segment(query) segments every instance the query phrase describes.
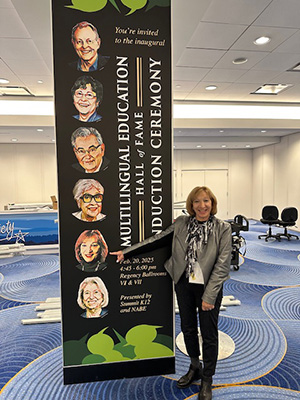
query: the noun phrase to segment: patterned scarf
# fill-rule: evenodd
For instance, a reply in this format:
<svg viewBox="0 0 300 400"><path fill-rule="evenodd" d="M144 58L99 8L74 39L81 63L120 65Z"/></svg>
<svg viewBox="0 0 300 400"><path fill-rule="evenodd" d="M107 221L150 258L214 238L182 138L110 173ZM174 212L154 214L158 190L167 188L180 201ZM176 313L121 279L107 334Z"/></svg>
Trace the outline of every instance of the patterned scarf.
<svg viewBox="0 0 300 400"><path fill-rule="evenodd" d="M202 247L202 245L206 245L213 226L213 218L211 215L207 222L199 223L195 217L190 217L188 224L188 232L186 240L188 244L186 256L185 258L187 262L186 274L188 278L193 272L193 268L194 264L197 260L197 249Z"/></svg>

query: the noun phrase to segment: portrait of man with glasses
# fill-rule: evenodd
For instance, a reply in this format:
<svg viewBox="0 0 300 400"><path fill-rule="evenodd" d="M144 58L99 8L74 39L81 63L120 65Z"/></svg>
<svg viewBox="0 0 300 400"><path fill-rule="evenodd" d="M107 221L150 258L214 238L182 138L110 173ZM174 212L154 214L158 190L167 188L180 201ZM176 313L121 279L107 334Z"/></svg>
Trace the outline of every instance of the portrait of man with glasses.
<svg viewBox="0 0 300 400"><path fill-rule="evenodd" d="M107 169L110 161L105 157L105 145L102 138L101 134L94 128L90 127L80 127L73 132L71 136L71 144L75 155L77 159L78 163L73 164L72 167L79 171L87 173L95 173L99 171L103 171Z"/></svg>
<svg viewBox="0 0 300 400"><path fill-rule="evenodd" d="M90 222L94 222L103 220L107 216L101 213L104 193L104 189L102 185L96 180L92 179L81 179L76 182L73 191L73 195L78 207L80 211L72 213L73 216L83 221Z"/></svg>
<svg viewBox="0 0 300 400"><path fill-rule="evenodd" d="M71 90L71 92L73 99L73 103L79 114L72 116L76 119L82 122L98 122L103 118L97 112L97 107L101 104L103 97L103 87L102 83L101 83L90 76L80 76L75 82Z"/></svg>
<svg viewBox="0 0 300 400"><path fill-rule="evenodd" d="M87 21L83 21L78 23L72 28L71 39L74 49L79 57L78 60L69 64L72 68L76 68L78 71L87 72L97 71L102 70L110 58L109 56L104 56L99 54L99 49L101 45L101 40L97 28Z"/></svg>

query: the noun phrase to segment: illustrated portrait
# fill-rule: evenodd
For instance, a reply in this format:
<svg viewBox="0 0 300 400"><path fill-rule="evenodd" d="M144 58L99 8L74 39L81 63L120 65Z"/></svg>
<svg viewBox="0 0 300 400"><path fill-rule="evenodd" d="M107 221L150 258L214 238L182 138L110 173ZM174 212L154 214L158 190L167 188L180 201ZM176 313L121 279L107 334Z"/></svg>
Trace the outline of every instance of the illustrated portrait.
<svg viewBox="0 0 300 400"><path fill-rule="evenodd" d="M73 216L83 221L90 222L94 222L103 220L107 216L102 213L102 206L104 193L104 189L102 185L96 180L92 179L81 179L76 182L73 191L73 195L78 207L81 210L73 213L72 214Z"/></svg>
<svg viewBox="0 0 300 400"><path fill-rule="evenodd" d="M71 41L75 51L77 53L78 59L77 61L70 63L71 67L83 72L90 72L100 70L102 70L110 58L110 57L101 55L100 53L101 39L97 30L97 28L87 21L83 21L78 23L72 28L71 37Z"/></svg>
<svg viewBox="0 0 300 400"><path fill-rule="evenodd" d="M78 112L78 114L73 116L76 119L82 122L98 122L103 118L98 114L97 109L102 102L103 96L103 87L102 83L101 83L90 76L80 76L75 82L71 90L74 105Z"/></svg>
<svg viewBox="0 0 300 400"><path fill-rule="evenodd" d="M109 160L105 156L105 145L102 138L101 134L94 128L89 127L80 127L73 132L71 138L71 144L75 155L77 159L78 163L71 165L76 169L83 172L88 173L95 173L104 170L108 168Z"/></svg>
<svg viewBox="0 0 300 400"><path fill-rule="evenodd" d="M86 272L90 272L101 271L107 267L107 263L105 263L106 258L108 254L108 247L102 235L99 230L86 230L80 234L75 244L75 255L78 262L79 263L76 267L82 271Z"/></svg>
<svg viewBox="0 0 300 400"><path fill-rule="evenodd" d="M82 281L79 287L77 301L78 305L85 311L80 315L84 318L95 318L104 317L108 312L106 308L109 302L109 297L107 289L103 281L98 277L88 277Z"/></svg>

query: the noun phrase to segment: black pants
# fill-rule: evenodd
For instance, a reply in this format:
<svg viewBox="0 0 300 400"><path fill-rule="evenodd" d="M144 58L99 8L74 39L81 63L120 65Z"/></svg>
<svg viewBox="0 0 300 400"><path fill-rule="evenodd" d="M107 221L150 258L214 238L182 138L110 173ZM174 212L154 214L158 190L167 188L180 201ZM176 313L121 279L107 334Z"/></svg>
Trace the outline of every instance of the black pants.
<svg viewBox="0 0 300 400"><path fill-rule="evenodd" d="M175 286L181 321L181 329L183 333L187 352L190 357L194 358L199 357L200 353L198 334L197 309L198 309L201 335L203 340L203 358L204 368L203 372L204 376L210 377L214 375L218 356L218 317L224 290L221 289L216 300L214 309L210 311L202 311L202 298L204 290L204 285L199 284L189 283L187 278L184 273L177 284Z"/></svg>

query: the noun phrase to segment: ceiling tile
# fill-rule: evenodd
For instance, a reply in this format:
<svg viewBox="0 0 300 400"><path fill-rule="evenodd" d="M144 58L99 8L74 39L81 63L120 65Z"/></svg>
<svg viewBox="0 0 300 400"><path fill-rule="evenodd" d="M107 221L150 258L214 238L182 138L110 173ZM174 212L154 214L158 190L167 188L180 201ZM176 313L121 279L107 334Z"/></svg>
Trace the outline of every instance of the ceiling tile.
<svg viewBox="0 0 300 400"><path fill-rule="evenodd" d="M210 70L211 69L205 68L201 68L193 67L195 68L187 67L180 67L177 66L173 67L173 80L177 80L196 81L200 81Z"/></svg>
<svg viewBox="0 0 300 400"><path fill-rule="evenodd" d="M245 70L231 69L221 69L213 68L202 80L203 82L207 81L214 82L234 82L245 73Z"/></svg>
<svg viewBox="0 0 300 400"><path fill-rule="evenodd" d="M4 61L8 60L41 59L41 57L32 39L24 38L25 39L11 38L0 38L1 57Z"/></svg>
<svg viewBox="0 0 300 400"><path fill-rule="evenodd" d="M204 93L204 92L199 93L195 92L192 92L187 95L185 100L196 101L212 101L216 99L217 94L213 92L208 92Z"/></svg>
<svg viewBox="0 0 300 400"><path fill-rule="evenodd" d="M214 66L218 61L225 53L225 51L217 50L195 49L185 49L176 66L184 66L197 67L210 68Z"/></svg>
<svg viewBox="0 0 300 400"><path fill-rule="evenodd" d="M176 64L179 59L195 29L196 29L199 22L210 4L211 0L189 0L188 7L186 0L176 0L176 7L172 7L172 18L173 26L176 26L176 29L173 29L172 35L174 44L177 43L173 47L173 52L174 64ZM182 21L188 21L188 23L182 23Z"/></svg>
<svg viewBox="0 0 300 400"><path fill-rule="evenodd" d="M251 93L257 89L257 84L249 84L235 83L230 85L222 91L222 94L238 95L247 95L250 93Z"/></svg>
<svg viewBox="0 0 300 400"><path fill-rule="evenodd" d="M173 95L173 99L176 100L185 100L187 95L189 94L188 92L184 93L185 92L174 92Z"/></svg>
<svg viewBox="0 0 300 400"><path fill-rule="evenodd" d="M8 85L20 85L21 83L20 79L16 76L10 68L0 59L0 77L3 78L10 80Z"/></svg>
<svg viewBox="0 0 300 400"><path fill-rule="evenodd" d="M242 69L249 70L260 61L269 54L266 52L241 51L234 50L230 50L224 54L222 58L215 64L215 68L235 69L238 70ZM241 58L242 57L249 59L246 63L237 65L233 64L232 61L237 58Z"/></svg>
<svg viewBox="0 0 300 400"><path fill-rule="evenodd" d="M295 34L288 39L279 46L276 48L275 52L286 53L295 53L300 54L300 30L298 30Z"/></svg>
<svg viewBox="0 0 300 400"><path fill-rule="evenodd" d="M267 70L280 71L278 72L284 71L292 67L297 64L300 60L300 58L298 54L276 53L272 53L268 55L262 60L255 65L253 69L258 70Z"/></svg>
<svg viewBox="0 0 300 400"><path fill-rule="evenodd" d="M271 52L272 51L297 32L297 29L285 28L263 27L254 26L250 26L243 34L234 44L232 47L233 50L243 50L260 51L264 51ZM271 38L271 41L265 45L258 46L254 44L254 40L262 36L267 36Z"/></svg>
<svg viewBox="0 0 300 400"><path fill-rule="evenodd" d="M29 34L19 16L15 9L3 8L0 14L0 38L30 38Z"/></svg>
<svg viewBox="0 0 300 400"><path fill-rule="evenodd" d="M37 77L44 75L51 75L51 72L47 66L42 59L40 61L34 60L22 60L22 63L20 63L20 60L8 60L7 64L14 72L15 74L20 75L36 75L38 80L39 78Z"/></svg>
<svg viewBox="0 0 300 400"><path fill-rule="evenodd" d="M256 20L253 25L262 26L285 27L295 28L299 28L300 2L299 0L273 0L270 4L260 16Z"/></svg>
<svg viewBox="0 0 300 400"><path fill-rule="evenodd" d="M11 2L11 0L0 0L0 8L14 8Z"/></svg>
<svg viewBox="0 0 300 400"><path fill-rule="evenodd" d="M201 21L222 22L230 24L251 24L260 14L271 1L272 0L212 0L210 6Z"/></svg>
<svg viewBox="0 0 300 400"><path fill-rule="evenodd" d="M210 85L214 85L214 82L210 82L206 81L208 82L201 82L193 89L191 93L201 93L206 94L204 95L210 94L213 96L221 92L229 86L232 85L228 82L222 82L218 83L217 88L216 90L211 91L207 91L205 88Z"/></svg>
<svg viewBox="0 0 300 400"><path fill-rule="evenodd" d="M198 83L198 81L183 81L177 80L179 81L173 81L173 92L190 92L191 90L195 88L195 87Z"/></svg>
<svg viewBox="0 0 300 400"><path fill-rule="evenodd" d="M268 71L270 70L265 71L255 70L251 70L246 72L245 73L245 74L240 77L235 81L238 83L249 83L247 84L255 83L259 85L262 85L271 80L278 75L278 72L274 71Z"/></svg>
<svg viewBox="0 0 300 400"><path fill-rule="evenodd" d="M276 80L276 82L284 84L300 84L300 71L295 71L293 72L287 71L280 74L277 74L275 78Z"/></svg>
<svg viewBox="0 0 300 400"><path fill-rule="evenodd" d="M27 88L31 91L30 92L36 96L53 96L54 88L53 79L52 75L44 76L40 75L37 77L38 76L24 75L19 75L19 77ZM42 80L44 84L39 84L36 80Z"/></svg>
<svg viewBox="0 0 300 400"><path fill-rule="evenodd" d="M225 50L229 49L232 45L237 39L244 31L247 27L243 25L224 24L220 23L214 23L200 22L191 39L188 43L186 47L189 48L195 48L212 49Z"/></svg>

